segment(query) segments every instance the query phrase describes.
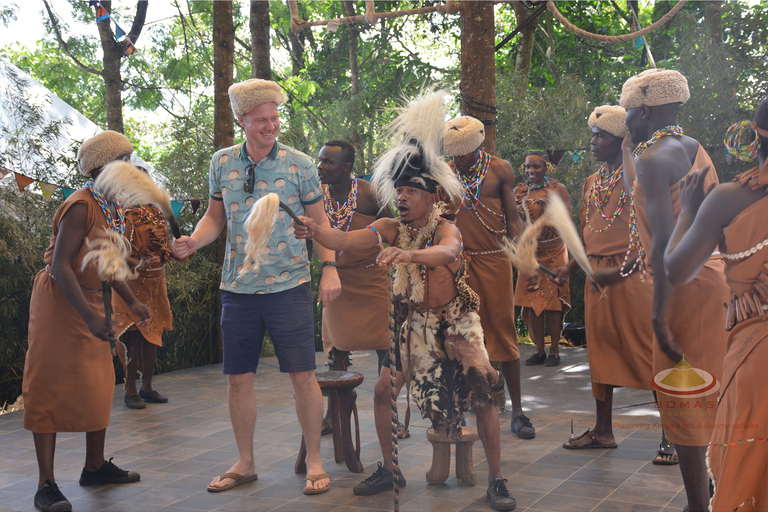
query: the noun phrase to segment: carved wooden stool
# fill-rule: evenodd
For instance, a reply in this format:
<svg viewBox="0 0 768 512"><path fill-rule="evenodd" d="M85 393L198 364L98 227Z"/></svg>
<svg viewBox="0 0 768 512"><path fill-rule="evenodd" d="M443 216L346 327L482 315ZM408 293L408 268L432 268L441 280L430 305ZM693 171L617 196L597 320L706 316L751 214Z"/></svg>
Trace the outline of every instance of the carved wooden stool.
<svg viewBox="0 0 768 512"><path fill-rule="evenodd" d="M479 439L476 427L462 427L462 434L460 439L437 433L431 427L427 432L427 437L433 447L432 466L426 474L426 481L431 484L442 484L447 480L450 471L451 445L455 445L455 454L456 476L466 485L475 485L477 477L473 469L473 443Z"/></svg>
<svg viewBox="0 0 768 512"><path fill-rule="evenodd" d="M362 373L350 371L328 371L316 373L316 378L324 396L328 396L332 414L332 430L335 462L345 462L350 471L357 473L363 472L364 467L360 460L360 439L358 414L356 406L356 387L363 382L364 378ZM306 446L304 437L302 437L300 450L295 465L295 472L299 474L306 473ZM351 428L351 418L354 414L355 424L355 439L353 444Z"/></svg>

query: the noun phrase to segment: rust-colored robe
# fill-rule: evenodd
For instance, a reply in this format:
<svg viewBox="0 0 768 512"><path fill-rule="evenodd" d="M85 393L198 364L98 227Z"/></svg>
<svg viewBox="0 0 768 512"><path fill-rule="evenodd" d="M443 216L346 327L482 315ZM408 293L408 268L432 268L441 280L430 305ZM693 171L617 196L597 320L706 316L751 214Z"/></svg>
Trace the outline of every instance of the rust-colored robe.
<svg viewBox="0 0 768 512"><path fill-rule="evenodd" d="M118 336L130 329L138 329L146 340L155 345L162 346L162 333L172 330L172 314L168 300L165 273L165 264L172 258L168 240L168 230L166 221L158 209L152 205L145 206L132 208L125 211L126 223L126 237L132 244L132 257L139 260L160 257L158 261L139 271L139 276L135 279L126 282L138 301L147 305L152 311L153 318L149 325L137 327L141 319L135 316L128 306L118 294L112 293L113 317L113 326Z"/></svg>
<svg viewBox="0 0 768 512"><path fill-rule="evenodd" d="M715 493L710 506L712 511L764 510L768 503L768 408L764 400L768 394L768 381L765 377L765 368L768 359L768 321L757 316L736 324L728 338L720 391L720 397L713 434L707 455L708 463L715 486ZM768 238L768 224L765 217L768 212L768 196L745 208L725 229L720 249L725 253L733 254L750 249ZM746 292L752 292L760 274L768 278L768 246L748 257L738 260L726 260L726 275L731 297L741 296Z"/></svg>
<svg viewBox="0 0 768 512"><path fill-rule="evenodd" d="M388 303L389 297L386 268L376 264L376 258L381 249L380 245L370 249L343 251L342 255L336 252L337 268L342 287L340 295L336 299L325 305L322 315L322 335L324 350L327 354L333 346L343 351L365 350L383 350L389 348L389 324ZM350 231L367 228L376 218L355 212L351 221Z"/></svg>
<svg viewBox="0 0 768 512"><path fill-rule="evenodd" d="M93 335L78 312L64 296L47 267L37 273L31 298L28 343L23 380L24 414L24 428L39 433L72 432L90 432L105 429L109 424L112 402L115 389L115 379L110 344ZM85 235L88 241L106 237L107 222L98 204L86 188L75 192L61 204L53 219L53 235L43 258L48 266L52 263L55 245L62 217L76 204L83 203L88 208ZM90 307L103 313L101 282L92 264L80 271L83 259L90 249L84 241L71 263L76 278Z"/></svg>
<svg viewBox="0 0 768 512"><path fill-rule="evenodd" d="M639 270L606 290L607 300L587 285L584 292L586 333L593 397L601 401L607 399L606 385L652 390L652 362L653 330L650 322L653 300L653 284L649 275L643 282ZM589 203L589 215L587 219L587 206L598 173L587 177L582 192L582 204L580 212L583 239L591 267L595 272L603 269L620 267L624 261L629 241L629 198L625 199L623 212L610 223L600 213L594 202ZM601 208L610 219L616 210L624 189L623 176L616 185L609 199Z"/></svg>
<svg viewBox="0 0 768 512"><path fill-rule="evenodd" d="M671 292L666 315L666 320L675 339L683 349L686 360L694 367L706 370L717 378L721 379L726 336L724 328L725 320L725 309L722 305L727 301L728 293L724 272L724 264L720 256L713 256L693 281L685 285L674 287ZM707 424L712 424L716 407L717 391L697 398L677 397L658 390L658 405L667 438L673 443L691 446L707 446L713 431ZM636 182L634 190L634 203L637 213L639 238L646 253L645 265L648 272L652 271L650 257L652 238L647 219L645 193ZM718 182L715 168L703 147L699 146L697 155L689 173L709 165L710 171L706 178L705 187ZM653 341L653 369L654 375L663 370L672 368L679 361L673 361L659 348L658 340ZM681 210L678 192L679 182L670 187L675 222Z"/></svg>
<svg viewBox="0 0 768 512"><path fill-rule="evenodd" d="M546 310L555 311L562 311L564 316L570 309L570 292L568 284L558 287L540 272L541 276L541 284L540 289L534 292L528 292L519 278L515 290L514 303L518 306L532 308L538 317ZM514 191L519 213L524 222L526 222L526 208L530 213L530 221L534 222L543 213L549 192L557 193L555 189L559 182L551 178L548 184L545 188L529 191L525 182L519 184ZM556 270L568 263L568 253L565 244L558 236L556 231L550 227L545 227L539 239L537 254L537 259L540 264L551 270Z"/></svg>
<svg viewBox="0 0 768 512"><path fill-rule="evenodd" d="M489 359L493 361L514 361L520 358L514 315L514 292L512 266L504 250L504 234L490 232L482 223L497 231L506 229L505 220L479 205L473 211L463 206L457 213L455 222L462 235L464 246L464 252L468 273L467 283L480 297L480 306L479 313ZM480 195L479 200L495 212L503 212L501 199ZM478 215L482 218L483 222L478 219Z"/></svg>

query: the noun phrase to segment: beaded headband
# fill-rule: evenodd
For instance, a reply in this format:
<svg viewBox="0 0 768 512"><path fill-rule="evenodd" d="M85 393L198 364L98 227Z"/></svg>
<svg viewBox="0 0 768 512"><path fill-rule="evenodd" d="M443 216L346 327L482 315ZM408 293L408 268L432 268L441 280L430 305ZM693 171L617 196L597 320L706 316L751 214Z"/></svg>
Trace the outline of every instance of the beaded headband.
<svg viewBox="0 0 768 512"><path fill-rule="evenodd" d="M768 135L767 131L757 128L753 122L746 120L732 124L727 131L724 140L724 145L727 151L740 160L745 161L750 161L755 159L759 151L761 130L764 134ZM755 139L747 143L753 137Z"/></svg>
<svg viewBox="0 0 768 512"><path fill-rule="evenodd" d="M526 155L526 158L537 158L546 164L547 171L545 171L549 174L554 173L556 166L542 157L534 154ZM525 161L520 166L520 172L525 175Z"/></svg>

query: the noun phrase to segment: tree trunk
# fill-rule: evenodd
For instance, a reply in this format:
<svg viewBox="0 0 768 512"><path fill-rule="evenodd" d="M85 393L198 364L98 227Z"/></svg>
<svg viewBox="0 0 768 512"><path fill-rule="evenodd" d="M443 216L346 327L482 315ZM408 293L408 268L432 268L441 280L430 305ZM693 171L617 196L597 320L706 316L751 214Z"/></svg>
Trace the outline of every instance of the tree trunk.
<svg viewBox="0 0 768 512"><path fill-rule="evenodd" d="M485 142L482 147L491 154L496 153L495 63L494 56L495 47L494 3L482 1L461 2L461 71L462 111L484 121L486 128Z"/></svg>
<svg viewBox="0 0 768 512"><path fill-rule="evenodd" d="M530 69L534 45L534 35L538 22L537 18L522 30L516 58L514 75L517 89L519 93L524 93L528 86L530 78ZM520 1L515 1L512 5L515 12L518 25L527 20L531 13L527 7Z"/></svg>
<svg viewBox="0 0 768 512"><path fill-rule="evenodd" d="M350 98L352 104L352 108L350 114L350 138L349 142L353 145L361 162L365 162L364 153L364 147L362 144L359 129L361 115L359 102L355 98L359 91L359 74L357 53L358 41L358 30L356 24L349 24L347 27L349 38L349 47L350 79L351 83ZM354 3L349 0L344 0L342 5L345 16L355 16Z"/></svg>
<svg viewBox="0 0 768 512"><path fill-rule="evenodd" d="M718 1L712 0L705 2L705 20L708 34L711 41L717 45L723 45L722 7L722 2Z"/></svg>
<svg viewBox="0 0 768 512"><path fill-rule="evenodd" d="M213 35L214 57L214 145L215 149L230 146L234 143L234 119L228 95L228 89L233 84L234 38L234 28L232 10L232 3L228 1L215 1L213 5Z"/></svg>
<svg viewBox="0 0 768 512"><path fill-rule="evenodd" d="M252 78L258 78L272 80L270 57L270 13L268 0L251 0L250 7L250 15L249 22L251 37L252 69Z"/></svg>

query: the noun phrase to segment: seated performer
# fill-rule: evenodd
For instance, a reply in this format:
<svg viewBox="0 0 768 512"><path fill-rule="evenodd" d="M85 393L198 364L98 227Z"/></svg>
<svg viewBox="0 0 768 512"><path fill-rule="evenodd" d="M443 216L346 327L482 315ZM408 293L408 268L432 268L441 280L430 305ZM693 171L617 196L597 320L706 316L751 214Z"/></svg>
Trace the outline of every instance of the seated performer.
<svg viewBox="0 0 768 512"><path fill-rule="evenodd" d="M765 405L768 383L764 378L765 364L768 359L768 322L765 317L768 301L768 226L765 221L768 208L768 97L761 102L755 116L755 129L759 135L759 166L740 175L731 183L720 185L704 197L713 184L706 185L707 168L688 175L680 183L681 212L668 246L664 260L667 275L672 284L680 285L691 281L707 263L713 250L718 246L725 261L725 274L730 290L725 327L729 332L716 417L708 420L716 425L707 451L707 462L714 485L714 494L709 507L714 512L741 510L764 510L768 504L768 423L768 409Z"/></svg>
<svg viewBox="0 0 768 512"><path fill-rule="evenodd" d="M588 121L592 135L590 146L595 160L602 163L600 169L586 179L583 188L580 214L582 237L590 263L600 284L608 288L607 293L610 300L605 300L592 286L586 286L584 291L585 319L592 392L596 402L596 427L562 445L567 449L613 448L617 446L612 427L612 403L614 387L627 387L635 389L652 390L652 353L653 331L648 319L651 313L653 285L651 278L641 279L641 272L622 273L621 268L630 256L637 258L637 251L628 251L630 211L630 201L624 186L621 146L627 130L624 120L627 113L621 106L598 106L592 113ZM574 260L558 271L557 284L565 283L578 264ZM663 441L660 449L659 460L667 462L674 450Z"/></svg>
<svg viewBox="0 0 768 512"><path fill-rule="evenodd" d="M512 407L511 429L520 439L531 439L535 437L535 429L523 410L521 400L520 356L515 323L513 271L503 246L505 237L513 240L522 230L522 223L518 215L514 194L514 171L508 162L482 151L480 147L485 138L484 124L472 116L460 116L446 123L444 153L451 158L451 166L463 184L464 196L462 203L456 202L456 224L462 233L467 264L468 285L480 295L481 303L479 311L485 344L491 361L499 361L507 385Z"/></svg>
<svg viewBox="0 0 768 512"><path fill-rule="evenodd" d="M28 344L23 380L24 428L32 431L39 469L38 489L34 499L35 507L43 511L70 511L71 505L58 488L54 475L54 458L57 432L86 432L86 456L79 482L81 486L133 483L140 479L140 474L123 470L104 457L106 430L109 425L115 381L113 362L109 341L116 341L115 331L106 326L101 281L94 263L81 268L83 260L90 250L89 241L105 239L109 229L122 235L125 226L123 213L117 200L110 204L93 182L106 164L116 160L128 160L134 148L124 135L111 131L104 131L85 141L78 151L77 160L80 172L91 180L62 203L53 219L53 236L44 256L46 267L37 274L30 304ZM125 301L142 327L151 321L151 310L138 301L124 282L113 282L112 287Z"/></svg>
<svg viewBox="0 0 768 512"><path fill-rule="evenodd" d="M388 293L386 268L377 265L375 260L381 246L362 251L346 251L336 254L336 264L341 285L341 293L334 301L326 303L322 313L322 335L324 352L330 356L330 370L346 370L349 365L349 353L354 350L377 350L379 368L389 346L388 305ZM381 209L376 201L374 190L370 183L355 176L352 171L355 161L355 148L348 141L333 140L325 143L319 153L318 176L322 184L324 208L332 228L347 231L363 229L377 218L393 216L389 205ZM331 433L331 409L329 405L323 424L323 434Z"/></svg>
<svg viewBox="0 0 768 512"><path fill-rule="evenodd" d="M707 184L719 182L715 170L707 153L697 140L684 135L677 121L678 108L690 98L687 81L677 70L651 69L627 80L623 86L620 103L627 110L626 123L632 142L638 144L634 159L625 143L623 162L627 178L637 176L633 199L637 222L637 237L645 257L642 263L653 276L654 298L651 320L658 343L654 343L653 364L654 376L665 370L701 369L719 379L722 373L726 337L723 328L726 314L723 304L729 299L723 263L719 255L713 255L696 278L689 284L672 289L664 270L664 252L680 211L678 184L684 176L698 169L708 168L706 178ZM656 383L661 419L666 435L675 445L691 512L705 511L709 500L709 481L706 468L705 452L714 430L712 419L716 410L717 391L711 388L706 395L691 397L685 387L677 391ZM625 188L635 180L630 179L625 182Z"/></svg>
<svg viewBox="0 0 768 512"><path fill-rule="evenodd" d="M563 326L563 318L570 309L570 293L568 283L559 286L543 277L540 271L532 276L518 276L515 292L514 304L522 307L521 314L528 328L530 336L538 351L526 360L525 365L535 365L556 366L560 363L559 342ZM538 219L545 209L548 193L558 193L570 212L570 197L564 185L546 175L547 171L551 172L554 168L545 152L532 152L526 158L523 167L526 180L515 188L514 193L519 215L526 225ZM551 270L555 271L568 263L568 252L565 244L553 228L545 226L538 241L537 258L539 264ZM547 311L548 323L551 340L549 357L545 353L544 325L544 311Z"/></svg>
<svg viewBox="0 0 768 512"><path fill-rule="evenodd" d="M396 362L399 366L396 377L398 391L408 376L413 397L422 414L431 420L436 431L455 434L460 432L463 414L472 406L477 416L478 431L489 465L487 495L494 510L513 510L516 500L508 493L500 468L500 435L499 422L492 395L494 387L500 383L499 374L489 362L477 313L478 297L466 283L460 233L454 225L442 218L438 198L439 185L450 198L460 193L460 184L441 156L444 120L444 93L435 93L420 100L398 118L395 125L404 127L403 143L391 150L379 160L373 179L385 204L395 195L400 219L378 219L366 229L347 233L319 226L309 218L301 217L304 226L294 224L297 238L312 237L325 247L346 251L375 247L383 242L391 245L377 255L377 264L397 266L393 289L409 312L399 334ZM369 495L392 489L395 474L391 451L391 395L390 372L382 371L375 388L374 416L384 461L373 475L354 488L354 494ZM403 488L406 483L402 474L397 472L398 485ZM419 112L433 112L432 116L417 116Z"/></svg>

